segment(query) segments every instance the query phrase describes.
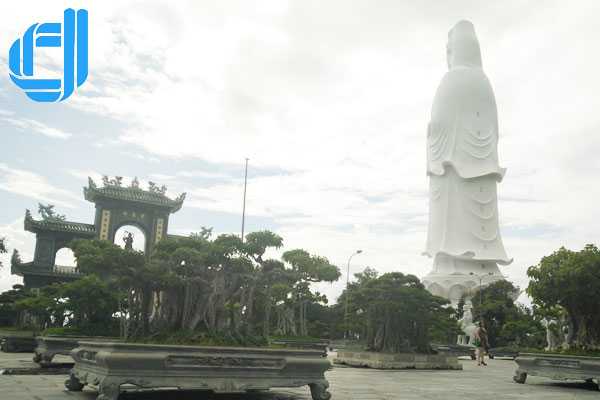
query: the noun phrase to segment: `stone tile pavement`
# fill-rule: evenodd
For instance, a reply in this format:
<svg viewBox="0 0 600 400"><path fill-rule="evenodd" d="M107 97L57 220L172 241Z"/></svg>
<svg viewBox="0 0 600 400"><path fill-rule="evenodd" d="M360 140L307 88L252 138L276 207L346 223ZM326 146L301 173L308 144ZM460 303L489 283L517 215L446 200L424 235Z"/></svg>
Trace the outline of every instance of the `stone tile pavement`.
<svg viewBox="0 0 600 400"><path fill-rule="evenodd" d="M513 383L512 377L516 364L510 360L490 360L487 367L477 367L472 360L463 360L464 371L418 371L414 370L394 371L384 371L343 367L335 367L326 374L331 386L332 400L395 400L432 399L449 400L481 399L500 400L536 399L550 400L577 399L600 399L600 393L595 385L578 382L558 382L543 378L529 377L524 385ZM94 391L87 388L81 393L65 392L63 385L66 375L0 375L0 400L94 400L96 395ZM128 393L121 395L120 400L230 400L310 400L309 388L297 389L281 389L261 394L243 395L218 395L200 392L177 392L163 391ZM30 354L9 354L0 352L0 369L8 367L33 367Z"/></svg>

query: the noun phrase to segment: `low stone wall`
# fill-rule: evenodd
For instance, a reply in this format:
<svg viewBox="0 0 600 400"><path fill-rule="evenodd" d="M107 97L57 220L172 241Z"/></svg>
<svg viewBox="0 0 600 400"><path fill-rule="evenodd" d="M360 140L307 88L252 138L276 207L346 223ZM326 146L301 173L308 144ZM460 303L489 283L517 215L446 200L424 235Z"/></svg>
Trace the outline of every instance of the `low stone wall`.
<svg viewBox="0 0 600 400"><path fill-rule="evenodd" d="M366 367L378 369L429 369L462 370L463 368L456 356L441 354L428 354L398 353L394 354L370 352L338 351L337 356L334 360L334 364L341 364L356 367Z"/></svg>
<svg viewBox="0 0 600 400"><path fill-rule="evenodd" d="M554 354L528 353L520 353L515 360L518 366L513 379L516 383L524 384L528 375L547 377L556 380L580 380L589 381L594 380L598 381L600 377L600 357L592 357L574 356Z"/></svg>

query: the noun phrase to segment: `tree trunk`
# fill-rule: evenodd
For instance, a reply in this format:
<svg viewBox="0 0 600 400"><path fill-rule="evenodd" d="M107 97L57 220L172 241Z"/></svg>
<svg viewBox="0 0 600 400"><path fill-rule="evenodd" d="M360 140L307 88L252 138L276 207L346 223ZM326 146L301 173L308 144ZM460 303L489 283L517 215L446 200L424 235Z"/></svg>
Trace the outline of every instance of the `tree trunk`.
<svg viewBox="0 0 600 400"><path fill-rule="evenodd" d="M265 297L265 304L263 324L263 335L265 338L270 336L270 319L272 306L271 295L271 290L270 285L267 289Z"/></svg>

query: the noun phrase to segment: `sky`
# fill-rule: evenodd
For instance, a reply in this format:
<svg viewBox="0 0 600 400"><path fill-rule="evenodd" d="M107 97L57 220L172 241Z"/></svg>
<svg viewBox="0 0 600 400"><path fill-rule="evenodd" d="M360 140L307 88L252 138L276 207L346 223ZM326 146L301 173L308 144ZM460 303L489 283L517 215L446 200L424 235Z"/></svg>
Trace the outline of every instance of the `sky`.
<svg viewBox="0 0 600 400"><path fill-rule="evenodd" d="M426 130L436 87L446 71L446 33L462 18L473 22L480 42L484 69L494 89L498 106L500 163L508 172L498 188L500 227L507 253L515 262L501 269L508 279L523 289L527 286L526 269L561 246L576 250L600 238L600 189L597 182L600 169L600 24L600 1L421 1L372 0L222 1L24 1L0 4L0 175L0 235L28 261L33 258L34 235L23 230L24 209L36 210L38 202L51 203L70 220L93 223L94 205L83 199L82 187L87 185L87 177L116 176L167 185L170 197L186 191L184 207L170 218L170 234L187 234L211 226L216 234L240 232L245 158L249 158L246 231L270 229L284 237L284 250L300 248L326 257L344 271L349 256L359 248L364 251L352 259L351 270L357 273L368 265L381 272L400 271L422 277L431 269L432 260L421 255L426 242L428 202L426 167ZM8 48L33 22L59 22L66 7L89 10L89 78L70 98L60 103L34 103L8 79ZM54 75L63 68L59 49L45 49L36 56L35 73ZM0 271L0 291L20 280L11 275L8 254ZM322 284L317 287L334 302L346 283L344 278L333 284Z"/></svg>

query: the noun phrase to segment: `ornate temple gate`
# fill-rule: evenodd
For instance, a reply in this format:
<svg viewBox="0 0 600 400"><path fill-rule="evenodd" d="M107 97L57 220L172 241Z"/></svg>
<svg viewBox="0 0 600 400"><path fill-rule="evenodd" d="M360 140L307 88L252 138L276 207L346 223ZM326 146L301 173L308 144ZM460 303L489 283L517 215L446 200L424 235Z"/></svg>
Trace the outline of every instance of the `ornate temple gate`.
<svg viewBox="0 0 600 400"><path fill-rule="evenodd" d="M13 263L11 267L12 273L23 277L25 286L31 288L41 287L53 283L76 279L81 275L77 269L63 267L56 265L56 254L61 248L69 247L69 243L75 239L99 239L114 242L116 233L121 226L132 225L138 227L145 235L145 254L149 256L154 245L167 236L167 232L170 214L180 210L185 198L185 192L173 200L166 196L166 186L158 187L151 182L147 190L141 189L136 177L129 187L122 186L120 176L110 180L104 176L103 186L99 187L92 179L88 177L88 186L83 189L85 199L95 204L96 210L94 224L90 224L68 221L60 216L45 216L40 220L34 220L30 211L26 209L24 229L36 234L35 252L33 261L26 263Z"/></svg>

